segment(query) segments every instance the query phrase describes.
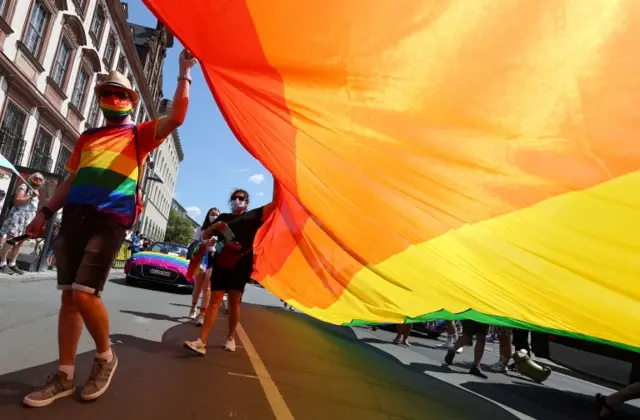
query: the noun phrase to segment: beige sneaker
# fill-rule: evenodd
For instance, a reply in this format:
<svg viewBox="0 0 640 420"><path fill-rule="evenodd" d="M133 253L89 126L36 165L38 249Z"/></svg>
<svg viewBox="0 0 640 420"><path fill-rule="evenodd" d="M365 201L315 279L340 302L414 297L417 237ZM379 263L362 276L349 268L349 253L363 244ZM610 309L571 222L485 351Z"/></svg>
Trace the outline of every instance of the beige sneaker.
<svg viewBox="0 0 640 420"><path fill-rule="evenodd" d="M507 372L507 363L503 362L504 361L500 361L490 366L489 369L493 372L498 373L502 373L506 374Z"/></svg>
<svg viewBox="0 0 640 420"><path fill-rule="evenodd" d="M197 313L195 307L193 307L192 309L191 307L188 318L192 320L195 320L197 316Z"/></svg>
<svg viewBox="0 0 640 420"><path fill-rule="evenodd" d="M226 351L234 352L236 349L235 339L233 338L228 338L226 342L224 347Z"/></svg>
<svg viewBox="0 0 640 420"><path fill-rule="evenodd" d="M75 391L76 387L72 379L70 381L65 373L58 371L56 374L50 375L42 386L36 389L24 397L23 402L26 406L37 408L46 406L60 398L72 395Z"/></svg>
<svg viewBox="0 0 640 420"><path fill-rule="evenodd" d="M111 361L107 362L106 360L98 358L95 359L92 371L81 393L81 398L86 401L95 400L104 394L107 390L113 377L113 375L118 365L118 359L113 349L112 352L113 356Z"/></svg>
<svg viewBox="0 0 640 420"><path fill-rule="evenodd" d="M204 343L198 338L197 340L193 341L185 341L184 346L186 348L198 354L203 356L206 355L206 343Z"/></svg>

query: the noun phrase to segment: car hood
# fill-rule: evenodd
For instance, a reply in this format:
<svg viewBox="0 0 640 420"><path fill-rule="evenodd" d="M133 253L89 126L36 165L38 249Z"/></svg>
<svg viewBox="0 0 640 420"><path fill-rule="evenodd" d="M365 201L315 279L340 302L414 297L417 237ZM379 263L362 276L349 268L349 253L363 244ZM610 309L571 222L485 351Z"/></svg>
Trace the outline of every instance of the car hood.
<svg viewBox="0 0 640 420"><path fill-rule="evenodd" d="M125 272L129 271L134 267L140 265L147 265L156 267L170 271L176 272L186 277L189 261L185 258L161 253L144 251L135 254L125 263Z"/></svg>

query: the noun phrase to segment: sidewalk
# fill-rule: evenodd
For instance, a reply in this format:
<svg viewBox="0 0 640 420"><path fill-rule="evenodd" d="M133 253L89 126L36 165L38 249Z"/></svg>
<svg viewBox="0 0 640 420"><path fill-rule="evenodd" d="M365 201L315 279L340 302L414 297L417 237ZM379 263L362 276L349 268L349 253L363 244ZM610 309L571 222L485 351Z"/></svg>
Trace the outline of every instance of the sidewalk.
<svg viewBox="0 0 640 420"><path fill-rule="evenodd" d="M44 281L56 281L56 270L44 270L46 271L34 272L27 272L23 275L15 275L0 274L0 284L39 282ZM125 279L124 269L119 269L112 269L109 276L109 279Z"/></svg>

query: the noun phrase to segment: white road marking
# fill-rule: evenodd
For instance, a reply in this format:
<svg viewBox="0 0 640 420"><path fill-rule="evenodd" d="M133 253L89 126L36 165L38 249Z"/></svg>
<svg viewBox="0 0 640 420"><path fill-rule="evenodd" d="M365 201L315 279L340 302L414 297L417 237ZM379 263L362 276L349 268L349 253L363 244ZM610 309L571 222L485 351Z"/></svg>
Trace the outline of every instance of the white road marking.
<svg viewBox="0 0 640 420"><path fill-rule="evenodd" d="M235 376L243 377L248 378L255 379L259 379L258 377L254 375L240 374L241 373L228 372L228 375Z"/></svg>

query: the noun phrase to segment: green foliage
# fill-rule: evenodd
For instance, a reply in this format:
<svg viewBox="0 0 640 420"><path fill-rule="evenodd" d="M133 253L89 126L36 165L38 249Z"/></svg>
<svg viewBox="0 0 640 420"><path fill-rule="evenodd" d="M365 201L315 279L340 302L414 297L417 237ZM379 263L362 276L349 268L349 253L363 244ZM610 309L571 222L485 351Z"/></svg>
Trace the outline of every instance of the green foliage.
<svg viewBox="0 0 640 420"><path fill-rule="evenodd" d="M186 216L171 209L165 235L165 241L179 244L188 245L193 241L194 230L190 222Z"/></svg>

